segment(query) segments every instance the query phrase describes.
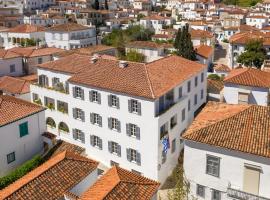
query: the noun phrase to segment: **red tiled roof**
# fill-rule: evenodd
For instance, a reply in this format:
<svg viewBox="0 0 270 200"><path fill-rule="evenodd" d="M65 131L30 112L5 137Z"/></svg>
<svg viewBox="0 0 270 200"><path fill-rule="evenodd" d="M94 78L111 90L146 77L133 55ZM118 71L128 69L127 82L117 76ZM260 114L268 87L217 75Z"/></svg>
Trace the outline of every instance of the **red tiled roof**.
<svg viewBox="0 0 270 200"><path fill-rule="evenodd" d="M126 46L126 47L131 48L141 48L146 49L144 48L156 49L163 48L163 45L161 44L155 43L157 42L147 41L135 41L128 43Z"/></svg>
<svg viewBox="0 0 270 200"><path fill-rule="evenodd" d="M0 58L3 59L8 59L20 57L22 56L14 52L8 50L0 49Z"/></svg>
<svg viewBox="0 0 270 200"><path fill-rule="evenodd" d="M44 27L40 26L25 24L21 24L23 25L19 25L13 28L11 28L7 31L9 32L16 33L27 33L38 32L42 32L46 29Z"/></svg>
<svg viewBox="0 0 270 200"><path fill-rule="evenodd" d="M229 74L224 80L225 83L231 83L235 84L248 86L259 87L269 88L270 86L270 73L268 72L262 71L258 69L250 68L242 68L240 69L236 69L232 70Z"/></svg>
<svg viewBox="0 0 270 200"><path fill-rule="evenodd" d="M265 33L257 31L250 31L248 32L243 32L237 33L230 37L229 42L235 44L245 44L251 40L262 40L264 45L270 45L270 37L269 33Z"/></svg>
<svg viewBox="0 0 270 200"><path fill-rule="evenodd" d="M49 31L54 31L67 32L74 31L85 30L90 28L92 27L85 26L75 23L64 23L66 24L61 24L53 26L50 28L46 30Z"/></svg>
<svg viewBox="0 0 270 200"><path fill-rule="evenodd" d="M29 200L52 199L62 199L65 192L71 189L97 168L98 163L95 161L89 159L67 151L65 151L53 157L49 160L37 168L27 174L12 184L0 191L0 199L5 200L22 199Z"/></svg>
<svg viewBox="0 0 270 200"><path fill-rule="evenodd" d="M213 52L214 50L211 46L205 45L200 45L195 47L196 53L197 54L200 56L204 57L205 58L209 58L212 54L213 56Z"/></svg>
<svg viewBox="0 0 270 200"><path fill-rule="evenodd" d="M230 72L231 70L228 66L220 63L219 63L214 66L214 70L220 72Z"/></svg>
<svg viewBox="0 0 270 200"><path fill-rule="evenodd" d="M190 31L191 37L192 39L197 38L212 38L215 36L210 32L209 31L199 30L191 29Z"/></svg>
<svg viewBox="0 0 270 200"><path fill-rule="evenodd" d="M119 167L113 167L104 175L91 187L81 196L80 200L90 200L88 199L95 200L128 200L132 199L135 200L147 200L151 199L158 189L160 184L157 182L144 177L129 171L123 169Z"/></svg>
<svg viewBox="0 0 270 200"><path fill-rule="evenodd" d="M217 80L207 79L207 92L210 93L219 94L222 90L224 88L224 84L223 81Z"/></svg>
<svg viewBox="0 0 270 200"><path fill-rule="evenodd" d="M30 91L30 83L27 81L19 78L7 76L3 76L5 77L0 77L0 90L13 94L22 94L29 93Z"/></svg>
<svg viewBox="0 0 270 200"><path fill-rule="evenodd" d="M3 126L7 124L26 117L35 113L36 113L40 112L44 110L44 108L35 104L10 96L6 95L0 95L0 126Z"/></svg>
<svg viewBox="0 0 270 200"><path fill-rule="evenodd" d="M210 102L207 105L195 119L187 131L183 136L184 139L219 147L265 157L270 158L270 120L269 115L270 111L270 107L251 105L232 105L221 103Z"/></svg>

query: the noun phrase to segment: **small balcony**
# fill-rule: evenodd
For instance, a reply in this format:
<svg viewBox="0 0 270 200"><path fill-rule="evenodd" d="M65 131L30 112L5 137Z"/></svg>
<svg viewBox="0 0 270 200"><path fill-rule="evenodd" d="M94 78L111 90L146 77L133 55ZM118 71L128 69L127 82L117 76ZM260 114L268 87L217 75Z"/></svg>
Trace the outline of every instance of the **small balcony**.
<svg viewBox="0 0 270 200"><path fill-rule="evenodd" d="M59 82L59 83L55 85L52 87L49 86L45 84L34 83L31 85L39 86L37 87L45 88L51 90L52 90L65 94L69 94L68 87L68 85L64 85L63 83Z"/></svg>
<svg viewBox="0 0 270 200"><path fill-rule="evenodd" d="M259 196L249 193L239 190L231 188L228 188L227 191L227 196L231 198L242 200L270 200L270 198L267 198Z"/></svg>

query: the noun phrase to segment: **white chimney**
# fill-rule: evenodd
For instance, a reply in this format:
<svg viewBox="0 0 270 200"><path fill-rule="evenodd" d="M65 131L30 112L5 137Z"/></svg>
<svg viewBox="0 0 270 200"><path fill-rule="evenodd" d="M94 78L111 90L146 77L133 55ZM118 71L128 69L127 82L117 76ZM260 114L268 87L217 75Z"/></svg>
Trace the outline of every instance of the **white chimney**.
<svg viewBox="0 0 270 200"><path fill-rule="evenodd" d="M120 68L124 68L128 66L128 62L126 61L121 60L120 62L119 60L119 66Z"/></svg>
<svg viewBox="0 0 270 200"><path fill-rule="evenodd" d="M91 63L95 63L97 61L97 57L93 56L91 58Z"/></svg>

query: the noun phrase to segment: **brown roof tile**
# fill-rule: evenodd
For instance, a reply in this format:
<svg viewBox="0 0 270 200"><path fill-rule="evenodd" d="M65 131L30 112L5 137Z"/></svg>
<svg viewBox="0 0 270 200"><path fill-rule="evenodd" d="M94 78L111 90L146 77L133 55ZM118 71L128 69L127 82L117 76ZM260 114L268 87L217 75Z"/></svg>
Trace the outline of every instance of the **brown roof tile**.
<svg viewBox="0 0 270 200"><path fill-rule="evenodd" d="M224 85L223 81L217 80L208 79L207 82L207 92L210 93L216 94L220 94L220 93L224 87Z"/></svg>
<svg viewBox="0 0 270 200"><path fill-rule="evenodd" d="M42 32L46 29L44 27L40 26L25 24L21 24L23 25L19 25L13 28L11 28L7 31L9 32L16 33L27 33L38 32Z"/></svg>
<svg viewBox="0 0 270 200"><path fill-rule="evenodd" d="M64 23L66 24L62 24L56 25L46 30L49 31L56 31L65 32L76 31L89 29L91 27L81 25L76 23Z"/></svg>
<svg viewBox="0 0 270 200"><path fill-rule="evenodd" d="M91 187L81 196L80 200L90 200L88 199L95 200L131 200L129 199L138 200L147 200L151 199L153 195L157 192L160 184L157 182L144 177L129 171L123 169L119 167L113 167L104 175Z"/></svg>
<svg viewBox="0 0 270 200"><path fill-rule="evenodd" d="M198 30L192 29L190 31L191 37L192 39L199 38L213 38L214 36L211 32L202 30Z"/></svg>
<svg viewBox="0 0 270 200"><path fill-rule="evenodd" d="M13 77L7 76L5 76L0 78L0 90L13 94L22 94L29 93L30 91L30 83L27 81L20 78Z"/></svg>
<svg viewBox="0 0 270 200"><path fill-rule="evenodd" d="M207 105L195 119L187 131L183 136L184 139L193 141L237 151L270 158L270 121L269 119L270 107L251 105L232 105L221 103L210 102Z"/></svg>
<svg viewBox="0 0 270 200"><path fill-rule="evenodd" d="M21 119L33 114L44 110L44 108L35 104L10 96L4 95L0 95L0 126L3 126L14 121Z"/></svg>
<svg viewBox="0 0 270 200"><path fill-rule="evenodd" d="M220 63L219 63L214 66L214 70L220 72L230 72L231 70L228 66Z"/></svg>
<svg viewBox="0 0 270 200"><path fill-rule="evenodd" d="M208 59L212 54L213 56L213 52L214 50L211 46L205 45L200 45L195 47L196 53L197 54L200 56L201 56Z"/></svg>
<svg viewBox="0 0 270 200"><path fill-rule="evenodd" d="M97 168L98 163L95 161L89 159L67 151L65 151L55 156L40 166L27 174L20 179L15 182L4 189L0 191L0 199L7 200L15 200L19 199L24 200L37 200L44 199L52 200L59 199L63 198L65 192L71 189Z"/></svg>

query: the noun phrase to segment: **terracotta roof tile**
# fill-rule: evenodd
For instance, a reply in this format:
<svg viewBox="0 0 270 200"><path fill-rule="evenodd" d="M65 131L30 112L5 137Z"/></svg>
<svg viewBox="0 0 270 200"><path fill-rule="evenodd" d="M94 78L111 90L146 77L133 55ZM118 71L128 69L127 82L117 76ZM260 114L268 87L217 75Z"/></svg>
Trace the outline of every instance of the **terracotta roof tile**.
<svg viewBox="0 0 270 200"><path fill-rule="evenodd" d="M14 121L21 119L33 114L44 110L44 108L35 104L10 96L6 95L0 95L0 126L3 126Z"/></svg>
<svg viewBox="0 0 270 200"><path fill-rule="evenodd" d="M0 78L0 90L13 94L22 94L29 93L30 91L30 83L28 81L20 79L20 78L13 77L7 76L5 76Z"/></svg>
<svg viewBox="0 0 270 200"><path fill-rule="evenodd" d="M210 32L209 31L199 30L191 29L190 31L191 37L192 39L197 38L212 38L215 36Z"/></svg>
<svg viewBox="0 0 270 200"><path fill-rule="evenodd" d="M230 72L231 70L228 66L220 63L219 63L214 66L214 70L220 72Z"/></svg>
<svg viewBox="0 0 270 200"><path fill-rule="evenodd" d="M66 24L61 24L53 26L52 27L47 29L47 31L54 31L67 32L74 31L85 30L90 28L92 27L85 26L75 23L64 23Z"/></svg>
<svg viewBox="0 0 270 200"><path fill-rule="evenodd" d="M45 28L41 26L32 25L26 24L21 24L23 25L19 25L13 28L11 28L7 31L9 32L16 33L25 33L40 32L44 32Z"/></svg>
<svg viewBox="0 0 270 200"><path fill-rule="evenodd" d="M136 200L147 200L151 199L153 195L157 192L160 184L157 182L144 177L129 171L123 169L119 167L113 167L105 174L91 187L81 196L80 200L90 200L88 199L95 200L129 200L131 199Z"/></svg>
<svg viewBox="0 0 270 200"><path fill-rule="evenodd" d="M196 53L197 54L200 56L201 56L208 59L211 55L213 55L214 50L211 46L205 45L200 45L195 47Z"/></svg>
<svg viewBox="0 0 270 200"><path fill-rule="evenodd" d="M184 139L193 141L237 151L270 158L270 121L269 119L270 107L251 105L232 105L221 103L210 102L207 105L195 119L187 131L183 136Z"/></svg>
<svg viewBox="0 0 270 200"><path fill-rule="evenodd" d="M224 87L224 85L223 81L217 80L208 79L207 82L207 92L210 93L216 94L220 94L220 93Z"/></svg>
<svg viewBox="0 0 270 200"><path fill-rule="evenodd" d="M229 74L224 80L225 83L231 83L241 85L249 86L260 87L269 88L270 86L270 73L268 72L262 71L258 69L250 68L242 68L240 69L236 69L232 70Z"/></svg>
<svg viewBox="0 0 270 200"><path fill-rule="evenodd" d="M7 200L15 200L19 199L26 200L39 200L45 198L49 200L62 199L65 192L69 190L81 181L93 171L97 168L98 163L95 161L89 159L67 151L65 151L55 156L40 166L27 174L12 184L0 191L0 199Z"/></svg>

